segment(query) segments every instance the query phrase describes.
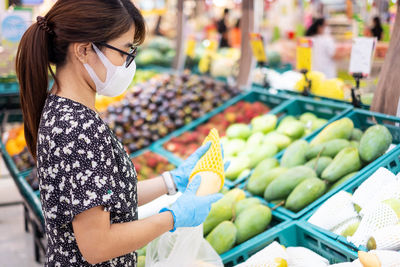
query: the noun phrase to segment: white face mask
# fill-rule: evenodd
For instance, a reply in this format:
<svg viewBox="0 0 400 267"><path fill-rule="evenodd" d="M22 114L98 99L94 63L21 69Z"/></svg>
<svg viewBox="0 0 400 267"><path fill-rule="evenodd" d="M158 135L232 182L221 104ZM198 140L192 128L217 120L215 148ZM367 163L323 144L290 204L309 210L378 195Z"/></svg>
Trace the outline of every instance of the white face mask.
<svg viewBox="0 0 400 267"><path fill-rule="evenodd" d="M106 56L93 44L93 47L96 53L106 68L106 78L104 82L101 81L91 66L86 63L84 66L95 84L97 93L100 95L114 97L122 94L128 88L132 81L136 71L136 65L134 60L127 69L125 66L125 61L122 66L116 66L110 62Z"/></svg>

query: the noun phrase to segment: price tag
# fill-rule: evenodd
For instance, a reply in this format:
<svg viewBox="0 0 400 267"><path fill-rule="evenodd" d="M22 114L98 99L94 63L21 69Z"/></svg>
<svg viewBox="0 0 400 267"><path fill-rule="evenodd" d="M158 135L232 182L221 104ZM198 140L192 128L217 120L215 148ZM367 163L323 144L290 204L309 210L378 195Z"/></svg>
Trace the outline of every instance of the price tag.
<svg viewBox="0 0 400 267"><path fill-rule="evenodd" d="M250 33L250 42L253 54L257 61L265 63L267 60L266 54L265 52L263 40L261 35L257 33Z"/></svg>
<svg viewBox="0 0 400 267"><path fill-rule="evenodd" d="M186 45L186 55L192 58L196 57L195 56L195 54L196 40L194 38L189 38Z"/></svg>
<svg viewBox="0 0 400 267"><path fill-rule="evenodd" d="M312 46L313 44L311 39L307 38L299 38L297 43L296 54L296 68L299 70L305 70L310 71L312 66Z"/></svg>
<svg viewBox="0 0 400 267"><path fill-rule="evenodd" d="M376 38L362 37L354 38L351 53L349 72L353 74L354 73L360 73L365 77L369 75L371 70L372 60L375 51L376 45Z"/></svg>

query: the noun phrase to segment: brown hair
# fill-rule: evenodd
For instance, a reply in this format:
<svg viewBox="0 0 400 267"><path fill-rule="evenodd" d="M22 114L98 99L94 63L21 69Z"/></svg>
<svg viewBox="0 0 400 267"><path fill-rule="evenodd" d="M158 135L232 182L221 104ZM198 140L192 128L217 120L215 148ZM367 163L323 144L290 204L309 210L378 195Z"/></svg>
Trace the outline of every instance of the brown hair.
<svg viewBox="0 0 400 267"><path fill-rule="evenodd" d="M48 94L49 80L48 74L49 70L57 85L57 80L50 67L52 64L59 67L65 64L68 48L71 43L78 42L106 42L115 38L128 31L133 24L135 28L134 44L138 45L143 42L145 35L145 24L142 15L130 0L58 0L44 18L38 17L37 22L30 26L23 36L18 48L16 60L16 70L19 81L21 108L23 113L25 138L30 152L36 159L36 145L41 114Z"/></svg>

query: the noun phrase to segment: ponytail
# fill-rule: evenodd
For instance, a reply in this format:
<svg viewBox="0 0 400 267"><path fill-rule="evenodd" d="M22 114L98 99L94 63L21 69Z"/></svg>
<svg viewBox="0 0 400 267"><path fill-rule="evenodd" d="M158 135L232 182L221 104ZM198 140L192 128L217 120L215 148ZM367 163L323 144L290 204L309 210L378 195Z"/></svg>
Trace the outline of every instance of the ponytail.
<svg viewBox="0 0 400 267"><path fill-rule="evenodd" d="M24 123L24 132L29 151L36 160L37 135L41 116L48 93L49 80L48 73L50 66L48 53L50 33L42 29L38 23L34 23L25 33L22 38L19 45L16 57L16 71L18 78L20 90L20 100Z"/></svg>

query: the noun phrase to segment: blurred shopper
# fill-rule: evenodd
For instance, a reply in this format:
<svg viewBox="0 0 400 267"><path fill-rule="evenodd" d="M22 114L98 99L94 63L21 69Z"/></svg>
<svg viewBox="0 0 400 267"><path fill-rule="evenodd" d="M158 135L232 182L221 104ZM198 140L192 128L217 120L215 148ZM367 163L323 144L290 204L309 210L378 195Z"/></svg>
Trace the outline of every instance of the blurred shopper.
<svg viewBox="0 0 400 267"><path fill-rule="evenodd" d="M240 23L240 19L238 19L236 23L235 27L234 27L230 30L229 37L229 42L231 47L239 48L241 43L241 36Z"/></svg>
<svg viewBox="0 0 400 267"><path fill-rule="evenodd" d="M373 27L371 29L372 36L377 38L379 42L382 38L383 32L383 29L381 25L381 21L379 17L377 16L373 18Z"/></svg>
<svg viewBox="0 0 400 267"><path fill-rule="evenodd" d="M312 24L306 32L306 36L310 37L313 41L312 69L320 72L324 73L328 79L337 77L337 72L335 59L336 55L336 45L332 37L329 32L325 22L325 18L317 18Z"/></svg>
<svg viewBox="0 0 400 267"><path fill-rule="evenodd" d="M228 32L227 19L229 14L229 10L228 9L224 9L223 16L217 23L217 28L218 32L221 36L220 43L220 47L229 47L228 36Z"/></svg>

